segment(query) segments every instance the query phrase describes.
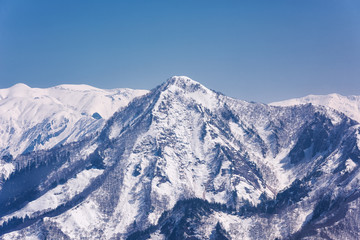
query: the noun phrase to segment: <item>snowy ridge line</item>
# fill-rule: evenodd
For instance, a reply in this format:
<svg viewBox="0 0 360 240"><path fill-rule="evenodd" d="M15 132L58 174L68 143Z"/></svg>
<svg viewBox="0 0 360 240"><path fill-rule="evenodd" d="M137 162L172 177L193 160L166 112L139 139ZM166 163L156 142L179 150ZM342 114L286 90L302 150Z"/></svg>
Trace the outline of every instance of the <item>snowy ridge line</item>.
<svg viewBox="0 0 360 240"><path fill-rule="evenodd" d="M66 238L75 239L124 239L138 237L146 239L182 239L186 238L207 239L290 239L305 228L314 229L308 237L313 240L325 235L335 239L342 237L356 240L360 199L351 194L360 188L360 173L359 124L344 114L325 106L310 104L281 107L246 102L221 95L186 77L173 77L147 94L132 101L109 119L99 134L79 145L65 146L52 150L57 152L68 151L69 155L62 165L44 167L43 179L29 184L29 188L50 191L52 183L62 176L68 181L74 174L70 171L97 168L104 170L81 196L65 203L66 208L57 208L58 212L51 211L42 215L36 223L26 219L27 225L15 219L2 239L19 239L40 236L56 239ZM6 206L12 203L11 199L20 197L23 192L8 192L3 187L0 191L0 206ZM332 220L338 203L345 205L340 219L334 225ZM27 173L19 176L19 180L26 180L37 173L37 168L29 168ZM3 186L12 186L21 181L11 177L5 181ZM25 163L42 156L35 152L30 156L23 156ZM13 205L13 209L26 205L26 198ZM350 230L337 229L338 223ZM326 228L322 223L331 223ZM7 215L4 209L0 214Z"/></svg>
<svg viewBox="0 0 360 240"><path fill-rule="evenodd" d="M310 103L316 105L332 108L340 112L344 113L344 114L360 123L360 96L350 95L352 96L343 96L339 94L333 93L334 94L322 95L309 95L301 98L297 98L276 102L271 103L268 105L277 106L291 106Z"/></svg>
<svg viewBox="0 0 360 240"><path fill-rule="evenodd" d="M18 155L35 151L50 149L60 145L78 141L93 137L96 132L102 129L107 119L111 117L115 112L124 107L133 99L150 92L146 90L118 89L110 89L106 90L93 87L86 85L61 85L49 88L31 88L24 84L17 84L7 89L0 89L0 179L7 179L16 168L13 164L14 160Z"/></svg>
<svg viewBox="0 0 360 240"><path fill-rule="evenodd" d="M23 84L17 84L12 87L7 89L0 89L0 134L2 141L0 141L0 156L9 155L15 156L24 152L32 143L33 145L30 150L47 149L51 148L62 141L77 141L90 132L102 127L105 120L112 116L114 112L125 106L134 98L147 93L147 90L118 89L103 90L86 85L62 85L50 88L43 89L37 88L31 88Z"/></svg>

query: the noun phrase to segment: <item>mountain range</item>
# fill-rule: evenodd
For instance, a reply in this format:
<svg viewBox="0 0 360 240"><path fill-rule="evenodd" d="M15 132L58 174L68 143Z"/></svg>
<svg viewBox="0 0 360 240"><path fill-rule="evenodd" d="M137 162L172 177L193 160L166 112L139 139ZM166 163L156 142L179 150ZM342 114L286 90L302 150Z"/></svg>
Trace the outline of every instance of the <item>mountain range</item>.
<svg viewBox="0 0 360 240"><path fill-rule="evenodd" d="M355 96L345 97L335 94L324 96L312 96L269 104L252 103L232 98L211 90L187 77L175 76L150 91L125 89L103 90L84 85L62 85L47 89L33 89L21 84L0 91L1 176L0 181L0 239L254 239L360 239L360 171L360 129L359 120L360 98Z"/></svg>

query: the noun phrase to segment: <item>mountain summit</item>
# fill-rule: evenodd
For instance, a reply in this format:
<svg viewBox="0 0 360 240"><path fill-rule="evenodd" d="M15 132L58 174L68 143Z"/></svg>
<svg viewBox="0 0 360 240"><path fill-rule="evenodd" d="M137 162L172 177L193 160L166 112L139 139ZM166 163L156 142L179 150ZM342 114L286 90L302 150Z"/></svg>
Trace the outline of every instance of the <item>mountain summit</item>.
<svg viewBox="0 0 360 240"><path fill-rule="evenodd" d="M345 237L355 240L358 236L359 199L360 127L358 122L331 108L309 104L281 107L247 102L227 97L211 90L187 77L172 77L145 95L135 98L111 117L90 137L44 151L30 152L9 161L15 166L13 173L1 181L0 200L1 232L3 239L21 239L25 236L41 236L58 239L282 239L315 239L325 236L332 238Z"/></svg>

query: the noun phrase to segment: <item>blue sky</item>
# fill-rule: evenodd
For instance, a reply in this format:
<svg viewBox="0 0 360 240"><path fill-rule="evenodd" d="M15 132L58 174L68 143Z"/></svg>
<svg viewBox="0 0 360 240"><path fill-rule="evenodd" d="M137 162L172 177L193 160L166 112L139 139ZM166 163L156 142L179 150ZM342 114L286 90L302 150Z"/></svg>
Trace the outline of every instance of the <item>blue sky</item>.
<svg viewBox="0 0 360 240"><path fill-rule="evenodd" d="M186 75L210 88L230 96L250 101L269 102L313 94L326 94L335 92L345 95L360 95L360 1L354 0L263 0L222 1L200 0L164 1L134 0L125 1L35 0L0 0L0 88L7 88L20 81L32 87L48 87L64 83L87 84L102 88L128 87L132 88L151 89L173 75Z"/></svg>

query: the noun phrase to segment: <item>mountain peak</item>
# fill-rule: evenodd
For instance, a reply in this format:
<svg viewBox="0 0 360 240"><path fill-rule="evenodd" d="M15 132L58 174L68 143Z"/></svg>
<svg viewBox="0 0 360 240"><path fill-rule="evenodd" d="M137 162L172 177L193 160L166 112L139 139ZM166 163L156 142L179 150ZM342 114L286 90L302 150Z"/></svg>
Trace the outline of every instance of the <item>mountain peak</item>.
<svg viewBox="0 0 360 240"><path fill-rule="evenodd" d="M14 85L10 88L27 88L25 89L31 88L29 86L23 83L18 83Z"/></svg>
<svg viewBox="0 0 360 240"><path fill-rule="evenodd" d="M1 95L5 95L2 97L23 97L28 95L31 88L27 85L23 83L18 83L7 89L2 89L0 93Z"/></svg>
<svg viewBox="0 0 360 240"><path fill-rule="evenodd" d="M170 78L164 83L164 89L170 89L177 88L182 90L186 92L195 92L199 90L200 90L204 93L210 91L207 88L198 82L193 80L190 78L186 76L174 76Z"/></svg>
<svg viewBox="0 0 360 240"><path fill-rule="evenodd" d="M168 82L175 83L181 82L184 83L196 83L194 84L199 83L186 76L173 76L169 78L168 81Z"/></svg>
<svg viewBox="0 0 360 240"><path fill-rule="evenodd" d="M203 86L198 82L197 82L186 76L173 76L167 80L167 85L174 85L182 88L186 88L192 86Z"/></svg>

